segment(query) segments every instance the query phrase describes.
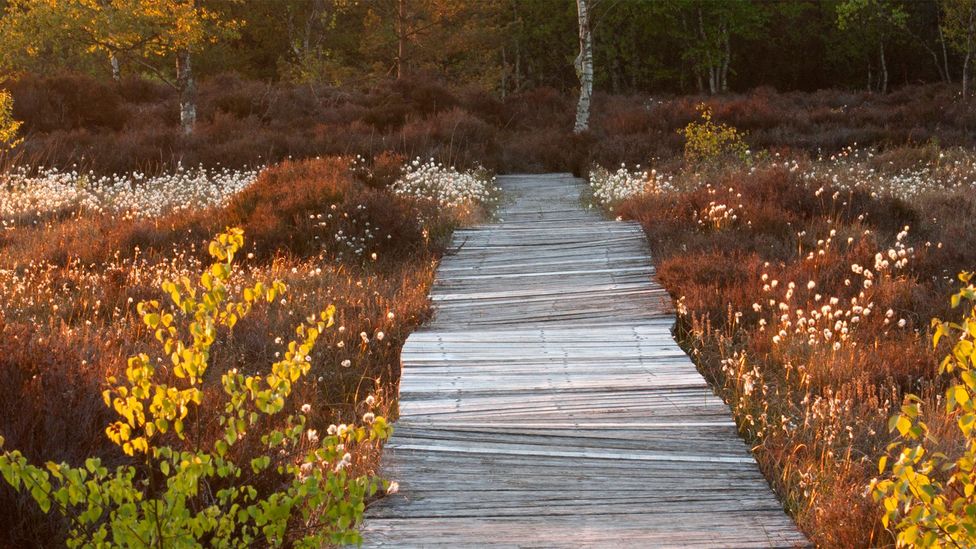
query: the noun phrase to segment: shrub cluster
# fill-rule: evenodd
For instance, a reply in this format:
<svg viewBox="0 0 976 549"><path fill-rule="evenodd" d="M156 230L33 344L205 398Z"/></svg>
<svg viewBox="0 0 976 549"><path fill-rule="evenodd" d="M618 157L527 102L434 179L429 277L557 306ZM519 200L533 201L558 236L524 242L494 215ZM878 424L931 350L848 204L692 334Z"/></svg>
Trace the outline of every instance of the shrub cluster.
<svg viewBox="0 0 976 549"><path fill-rule="evenodd" d="M898 432L905 441L889 446L894 458L889 471L887 454L879 459L879 472L889 477L882 480L873 479L870 486L873 498L884 506L883 524L897 531L896 541L901 546L934 547L950 546L969 547L976 545L976 468L976 375L973 370L976 366L976 286L972 285L973 273L965 272L959 276L965 286L951 298L953 309L963 305L964 314L960 322L952 322L933 319L933 345L937 347L942 338L948 337L953 346L940 364L940 372L952 374L955 379L945 392L945 414L957 419L958 437L962 442L962 448L953 459L940 452L929 450L933 439L932 432L922 420L923 401L914 395L908 395L899 413L889 420L889 430Z"/></svg>
<svg viewBox="0 0 976 549"><path fill-rule="evenodd" d="M581 136L572 135L573 97L548 88L536 88L509 95L502 100L477 89L451 89L433 77L420 75L397 81L381 81L367 88L256 82L225 74L202 81L199 87L199 124L193 136L181 135L173 91L164 86L132 78L113 85L79 75L25 76L1 84L13 94L15 119L22 120L26 139L12 159L18 163L111 174L141 170L152 174L176 164L239 167L266 165L283 159L336 155L361 155L370 159L385 152L405 158L433 158L445 164L471 169L479 164L498 172L570 171L582 175L592 162L608 165L645 163L649 158L668 159L682 155L685 140L677 132L699 118L698 105L705 103L716 124L728 124L748 134L752 148L834 152L851 145L892 147L922 143L937 137L944 145L972 144L973 111L952 87L936 85L909 87L884 96L843 91L777 93L765 88L744 94L711 97L656 97L595 94L590 134Z"/></svg>
<svg viewBox="0 0 976 549"><path fill-rule="evenodd" d="M713 115L710 107L701 103L697 108L700 114L700 120L691 122L678 132L685 138L684 157L685 161L690 164L698 164L722 160L735 159L745 161L749 152L743 133L728 124L718 124L712 121Z"/></svg>
<svg viewBox="0 0 976 549"><path fill-rule="evenodd" d="M261 428L278 415L311 369L310 356L321 333L335 325L334 306L297 327L298 338L288 343L284 357L273 364L267 374L246 375L233 368L220 376L223 395L208 394L206 399L219 398L217 438L202 440L206 430L196 418L204 402L204 385L218 331L232 328L262 302L274 303L287 290L282 282L256 283L231 296L229 287L234 261L244 242L241 230L232 228L209 243L208 250L214 262L196 280L164 281L160 287L172 303L141 302L137 307L141 320L161 345L176 378L172 384L159 380L157 361L142 353L128 358L124 383L110 377L102 398L119 417L105 428L106 436L136 462L110 471L97 456L88 458L82 467L48 461L44 467L33 465L17 450L0 453L0 473L12 487L29 493L45 514L53 508L70 520L69 547L105 546L202 546L203 541L216 546L245 546L260 542L277 547L288 541L303 547L319 547L325 542L347 544L361 541L355 528L362 517L365 499L380 489L381 481L367 474L352 478L347 471L363 446L375 445L388 438L391 430L383 417L367 411L363 416L364 426L332 424L324 436L308 426L309 403L270 430ZM233 450L248 436L261 435L257 451L241 455ZM300 534L295 535L294 521L301 520Z"/></svg>

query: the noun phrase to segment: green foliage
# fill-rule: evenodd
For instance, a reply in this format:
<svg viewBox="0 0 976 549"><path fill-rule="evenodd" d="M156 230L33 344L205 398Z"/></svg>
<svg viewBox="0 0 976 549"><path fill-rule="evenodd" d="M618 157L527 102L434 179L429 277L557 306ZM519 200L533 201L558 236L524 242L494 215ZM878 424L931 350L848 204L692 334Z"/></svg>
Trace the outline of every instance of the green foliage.
<svg viewBox="0 0 976 549"><path fill-rule="evenodd" d="M677 132L685 137L685 145L684 156L687 163L692 164L700 164L731 157L744 161L748 159L749 149L744 139L745 134L733 127L725 124L717 124L712 121L712 109L704 104L699 104L697 109L700 114L700 120L691 122L684 128Z"/></svg>
<svg viewBox="0 0 976 549"><path fill-rule="evenodd" d="M941 29L945 36L949 45L957 51L964 54L971 53L976 47L976 0L940 0L939 4L943 15Z"/></svg>
<svg viewBox="0 0 976 549"><path fill-rule="evenodd" d="M260 301L273 302L287 289L280 281L254 284L233 297L228 286L235 255L243 245L243 231L231 228L210 243L209 251L215 262L194 282L187 278L161 284L171 303L165 306L156 301L142 302L138 308L143 322L161 345L176 383L171 385L159 379L163 360L154 361L143 353L130 358L123 382L109 377L103 400L120 415L105 431L134 461L111 471L93 457L79 467L49 462L42 467L33 465L17 450L0 453L0 473L15 489L28 491L45 513L54 508L72 521L68 546L191 547L206 544L216 547L295 544L300 547L318 547L325 543L347 544L361 541L356 528L364 509L364 499L380 490L383 482L372 476L351 477L348 471L356 445L374 444L388 438L392 430L383 417L372 417L367 426L332 426L324 437L307 425L306 410L275 419L276 428L269 428L270 420L283 411L294 387L312 368L309 357L320 334L333 325L334 306L296 328L297 338L289 343L283 359L273 364L267 375L245 375L233 369L221 375L222 394L208 390L206 398L222 398L217 418L223 435L206 443L187 435L187 417L199 418L211 348L220 329L230 329ZM259 444L251 440L249 446L262 449L245 454L236 444L262 432Z"/></svg>
<svg viewBox="0 0 976 549"><path fill-rule="evenodd" d="M908 15L904 8L896 2L881 0L844 0L837 5L837 22L840 29L845 30L855 28L859 34L870 33L870 38L876 40L906 27Z"/></svg>
<svg viewBox="0 0 976 549"><path fill-rule="evenodd" d="M9 93L4 90L0 90L0 152L5 148L13 148L21 141L18 137L18 133L21 123L13 118L13 99Z"/></svg>
<svg viewBox="0 0 976 549"><path fill-rule="evenodd" d="M35 59L44 56L46 52L55 51L68 63L87 55L98 55L107 64L113 56L120 62L145 69L155 76L169 80L159 63L178 51L196 52L221 40L237 37L241 23L220 11L191 0L117 0L110 2L74 0L10 0L0 24L0 52L5 53L5 65L14 70L30 70L35 68ZM235 1L221 3L221 7L234 5Z"/></svg>
<svg viewBox="0 0 976 549"><path fill-rule="evenodd" d="M884 479L872 482L870 489L874 500L883 504L885 526L896 531L898 546L943 547L976 547L976 422L976 286L973 282L973 273L963 273L959 276L965 285L951 300L951 306L969 308L959 323L933 319L933 346L945 337L953 343L953 348L941 363L940 371L956 376L956 382L946 392L946 413L956 421L962 444L960 454L954 459L925 447L934 440L928 427L922 420L921 400L912 394L907 397L900 414L891 418L888 428L899 433L903 440L892 444L888 452L898 450L889 469L887 455L879 460L879 473L889 472Z"/></svg>

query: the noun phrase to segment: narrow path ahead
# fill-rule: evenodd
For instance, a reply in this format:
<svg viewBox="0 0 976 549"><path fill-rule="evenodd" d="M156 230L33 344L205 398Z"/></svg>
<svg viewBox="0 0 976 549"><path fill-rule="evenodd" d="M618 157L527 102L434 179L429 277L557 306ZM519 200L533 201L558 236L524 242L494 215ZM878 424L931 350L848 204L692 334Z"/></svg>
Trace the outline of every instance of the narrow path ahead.
<svg viewBox="0 0 976 549"><path fill-rule="evenodd" d="M767 485L736 429L728 408L712 391L670 335L673 318L666 292L655 281L644 235L637 224L607 221L580 206L581 181L565 174L499 177L508 205L501 208L499 223L458 231L453 238L456 253L443 258L431 296L436 316L426 328L411 335L403 348L399 422L384 455L385 476L400 481L400 491L368 509L364 533L367 546L631 546L792 547L806 543Z"/></svg>

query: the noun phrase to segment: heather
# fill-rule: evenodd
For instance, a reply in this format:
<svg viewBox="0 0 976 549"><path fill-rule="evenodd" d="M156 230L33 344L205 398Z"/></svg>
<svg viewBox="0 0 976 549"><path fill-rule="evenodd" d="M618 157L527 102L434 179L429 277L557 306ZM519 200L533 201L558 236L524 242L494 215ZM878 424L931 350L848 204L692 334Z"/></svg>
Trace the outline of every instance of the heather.
<svg viewBox="0 0 976 549"><path fill-rule="evenodd" d="M23 143L5 156L7 165L111 176L139 172L151 176L183 169L252 169L290 158L343 155L373 158L385 153L405 160L419 158L465 168L484 167L499 173L563 171L585 174L593 162L605 166L647 164L655 159L665 162L684 153L684 137L677 132L698 119L700 103L709 107L715 120L743 131L752 150L799 150L829 156L850 147L889 150L935 142L944 147L972 145L970 102L959 99L956 88L938 84L908 86L884 96L863 92L828 90L813 93L777 92L765 87L737 94L689 96L595 93L591 129L582 135L572 134L572 98L558 89L541 87L499 97L473 88L453 85L430 74L366 86L317 84L261 83L230 74L207 78L200 82L197 131L183 136L173 106L174 92L157 83L132 77L116 84L76 74L44 77L25 75L3 84L12 92L15 119L23 121Z"/></svg>
<svg viewBox="0 0 976 549"><path fill-rule="evenodd" d="M776 155L744 162L674 170L665 176L653 171L621 168L614 177L598 167L590 176L594 191L617 217L639 220L648 234L659 277L674 298L678 315L676 336L729 406L769 481L812 542L824 546L890 545L891 539L881 523L884 509L869 496L868 484L879 475L878 461L900 434L888 424L909 392L921 397L933 448L952 454L960 438L952 429L955 415L943 409L942 401L950 379L939 371L946 344L932 348L932 318L954 319L958 314L947 299L960 288L956 274L976 266L971 221L976 210L972 151L931 146L885 153L869 149L850 149L820 158L802 154ZM653 183L658 179L669 181L666 189Z"/></svg>

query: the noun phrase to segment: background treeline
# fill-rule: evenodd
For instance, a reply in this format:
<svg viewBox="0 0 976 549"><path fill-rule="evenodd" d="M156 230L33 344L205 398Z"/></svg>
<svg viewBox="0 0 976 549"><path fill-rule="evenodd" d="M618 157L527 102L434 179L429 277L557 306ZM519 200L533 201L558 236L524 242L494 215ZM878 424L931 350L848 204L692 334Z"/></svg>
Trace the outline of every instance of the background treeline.
<svg viewBox="0 0 976 549"><path fill-rule="evenodd" d="M594 5L596 89L613 92L699 92L740 91L767 85L780 90L812 90L837 87L880 90L885 85L960 80L972 42L971 0L598 0ZM577 55L576 4L571 0L250 0L148 0L177 16L184 5L207 13L206 22L181 41L194 53L193 71L202 76L232 71L250 79L349 84L421 71L435 73L455 84L477 84L501 95L542 85L567 90L578 85L571 61ZM6 69L45 73L67 66L107 78L113 73L112 53L116 53L116 75L172 72L162 47L150 47L151 37L133 39L111 36L112 27L120 28L119 16L89 23L93 28L68 30L83 17L55 0L0 0L6 15L1 52ZM51 11L27 24L14 21L18 12ZM101 4L141 4L105 1Z"/></svg>

